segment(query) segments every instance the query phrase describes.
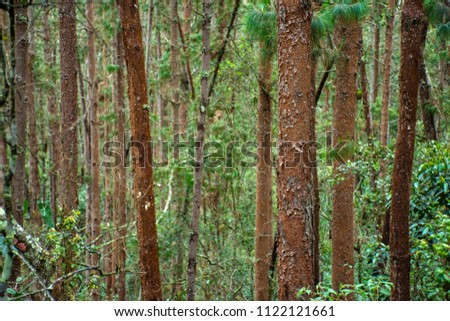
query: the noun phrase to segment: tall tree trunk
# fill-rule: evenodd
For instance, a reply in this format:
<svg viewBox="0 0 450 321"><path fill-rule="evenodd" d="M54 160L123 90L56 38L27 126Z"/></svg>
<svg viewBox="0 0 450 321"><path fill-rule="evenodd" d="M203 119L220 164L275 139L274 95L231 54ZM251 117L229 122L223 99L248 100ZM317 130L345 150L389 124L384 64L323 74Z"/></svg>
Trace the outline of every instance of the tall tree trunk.
<svg viewBox="0 0 450 321"><path fill-rule="evenodd" d="M422 60L423 46L425 39L423 29L427 27L427 23L422 0L406 0L403 7L401 22L401 54L399 84L400 82L398 132L396 145L392 178L392 193L390 243L391 267L391 281L394 285L391 295L391 299L405 301L410 299L410 261L409 226L410 190L416 130L416 118L420 77L420 64Z"/></svg>
<svg viewBox="0 0 450 321"><path fill-rule="evenodd" d="M23 225L23 215L25 196L26 173L25 172L25 160L27 147L26 144L26 126L27 114L29 107L29 92L27 84L28 74L27 67L29 43L28 36L28 19L27 8L23 4L21 0L15 0L14 5L14 13L15 17L14 22L16 41L14 49L15 66L14 85L14 110L16 129L15 137L17 149L17 154L12 181L12 187L13 213L14 217L19 224Z"/></svg>
<svg viewBox="0 0 450 321"><path fill-rule="evenodd" d="M202 0L203 12L202 37L202 67L200 95L200 103L196 139L198 146L195 151L194 195L193 200L192 218L191 227L192 230L190 240L189 249L188 272L187 295L187 299L191 301L195 300L195 285L198 245L200 208L202 201L202 186L203 164L203 148L206 126L206 114L209 104L209 78L211 55L210 49L211 19L211 10L212 4L211 0Z"/></svg>
<svg viewBox="0 0 450 321"><path fill-rule="evenodd" d="M91 209L91 226L90 238L93 246L99 247L101 243L100 236L101 217L100 210L100 174L99 131L99 126L97 116L98 111L97 90L97 77L95 39L95 13L93 0L87 0L86 7L86 14L88 26L88 101L88 105L91 151ZM99 254L95 253L91 255L90 265L94 266L99 266ZM92 299L96 301L101 298L97 287L92 292Z"/></svg>
<svg viewBox="0 0 450 321"><path fill-rule="evenodd" d="M335 42L342 49L336 62L336 73L335 84L336 92L333 110L333 145L336 151L342 147L347 151L344 156L337 153L337 157L333 161L333 175L338 180L333 186L332 224L331 228L332 242L332 286L335 291L339 291L342 285L354 285L354 209L353 204L354 182L354 175L344 168L349 160L353 160L353 149L355 138L356 112L357 97L358 43L359 38L358 27L358 22L349 22L342 20L336 21ZM345 299L353 299L352 294Z"/></svg>
<svg viewBox="0 0 450 321"><path fill-rule="evenodd" d="M126 276L125 272L126 256L127 208L126 200L127 192L127 181L125 165L125 159L123 159L118 166L116 172L116 176L114 182L114 220L117 231L117 240L115 243L115 264L118 271L117 282L117 292L119 301L126 301ZM116 74L115 79L114 92L115 96L115 110L117 117L117 141L121 143L119 146L123 152L125 149L125 115L124 92L124 68L123 45L122 33L119 27L115 39L115 63L119 68Z"/></svg>
<svg viewBox="0 0 450 321"><path fill-rule="evenodd" d="M53 166L50 173L50 186L51 200L50 200L53 219L56 225L57 219L58 191L58 181L61 159L60 121L60 115L57 106L56 97L57 97L55 88L51 85L48 90L47 98L48 112L51 116L49 120L49 127L51 139L51 146L50 150L51 156L51 161ZM44 56L47 63L47 67L54 66L56 63L56 59L52 46L52 39L50 31L49 21L50 10L47 10L43 17L44 27Z"/></svg>
<svg viewBox="0 0 450 321"><path fill-rule="evenodd" d="M177 8L178 4L178 0L170 0L171 31L171 69L172 75L171 82L171 94L173 113L173 136L175 145L179 140L179 125L180 119L179 115L180 101L179 102L180 97L179 93L180 89L180 78L179 74L180 70L179 65L178 26L178 10ZM178 161L179 155L179 149L174 147L174 157L175 161Z"/></svg>
<svg viewBox="0 0 450 321"><path fill-rule="evenodd" d="M5 209L6 213L8 210L5 206L5 175L8 171L7 164L7 154L6 133L7 113L6 108L8 101L8 97L11 93L10 92L10 86L8 80L8 76L6 55L5 48L3 40L3 34L6 33L6 12L0 11L0 69L2 73L3 78L1 83L2 89L0 99L0 207Z"/></svg>
<svg viewBox="0 0 450 321"><path fill-rule="evenodd" d="M141 300L162 300L161 283L159 265L155 208L153 188L152 153L149 115L146 107L148 103L144 52L138 2L137 0L124 0L119 2L120 18L123 34L124 50L127 69L128 93L130 109L130 116L132 140L144 147L144 154L135 148L132 153L133 161L134 196L137 212L137 220L139 251L139 263L141 275Z"/></svg>
<svg viewBox="0 0 450 321"><path fill-rule="evenodd" d="M380 45L380 27L378 22L374 18L373 24L374 22L374 31L373 29L374 35L373 43L374 49L373 47L374 53L373 72L372 87L372 102L376 101L378 97L379 79L379 75ZM374 16L376 19L380 19L380 5L375 3L374 4L375 8L374 9Z"/></svg>
<svg viewBox="0 0 450 321"><path fill-rule="evenodd" d="M34 27L32 23L29 28L29 37L30 41L29 52L27 62L27 78L28 96L29 104L27 113L28 133L29 144L30 148L29 167L29 183L30 189L29 210L32 216L34 224L38 231L43 222L41 216L38 212L37 203L40 193L38 161L38 148L36 128L36 117L34 93L34 88L33 63L35 55L35 42ZM31 20L33 17L33 6L28 7L28 15Z"/></svg>
<svg viewBox="0 0 450 321"><path fill-rule="evenodd" d="M395 12L396 0L388 0L388 8L386 12L386 25L385 48L383 68L382 111L381 109L381 143L384 148L387 148L388 141L389 135L389 115L390 93L391 62L392 59L393 38L395 18ZM385 160L381 160L381 175L384 177L386 174L386 164Z"/></svg>
<svg viewBox="0 0 450 321"><path fill-rule="evenodd" d="M272 184L272 159L271 154L272 148L271 144L272 140L272 117L270 92L272 88L272 56L264 52L270 50L270 48L265 48L265 43L260 43L261 53L259 69L259 87L258 110L258 125L257 132L258 148L257 152L259 161L257 165L256 188L256 227L255 250L255 300L262 301L269 301L269 271L271 260L273 241Z"/></svg>
<svg viewBox="0 0 450 321"><path fill-rule="evenodd" d="M61 162L60 189L61 195L60 199L64 218L70 215L72 210L77 210L78 206L78 182L77 178L78 162L78 142L77 133L78 111L77 96L78 92L77 87L77 57L76 12L76 5L74 0L69 0L59 3L60 49L61 96L61 109L62 115L61 130ZM73 250L70 244L71 237L69 236L63 240L62 245L67 249L63 258L64 268L63 274L69 274L72 270ZM66 300L73 298L73 294L69 282L64 282L62 292L59 299Z"/></svg>
<svg viewBox="0 0 450 321"><path fill-rule="evenodd" d="M309 163L311 146L307 143L310 139L312 95L311 85L312 69L311 30L312 10L310 1L277 0L277 14L278 36L277 42L279 75L278 80L279 95L278 124L279 131L278 135L277 186L279 243L278 244L278 300L296 300L298 291L302 288L308 288L312 290L314 286L313 255L312 249L313 236L314 197L312 169Z"/></svg>
<svg viewBox="0 0 450 321"><path fill-rule="evenodd" d="M364 51L363 36L362 27L360 26L358 31L359 35L359 55L358 57L360 88L362 92L362 98L364 114L365 124L365 131L367 135L368 142L371 143L373 136L373 129L372 114L369 97L368 88L368 83L366 71L366 64L364 58Z"/></svg>

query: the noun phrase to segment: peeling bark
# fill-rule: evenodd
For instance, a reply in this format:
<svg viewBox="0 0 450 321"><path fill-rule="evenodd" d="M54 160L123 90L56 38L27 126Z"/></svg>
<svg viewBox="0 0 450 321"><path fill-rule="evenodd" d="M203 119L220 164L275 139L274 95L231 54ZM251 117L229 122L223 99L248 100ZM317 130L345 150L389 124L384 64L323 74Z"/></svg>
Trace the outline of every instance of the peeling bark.
<svg viewBox="0 0 450 321"><path fill-rule="evenodd" d="M309 162L309 147L307 143L311 137L310 129L311 125L312 99L311 81L312 73L311 34L312 6L310 1L277 0L278 46L278 66L279 70L278 87L279 93L278 122L279 131L278 135L277 188L279 241L278 246L278 300L295 300L300 289L305 288L314 289L313 257L312 249L313 241L313 226L314 204L313 177Z"/></svg>

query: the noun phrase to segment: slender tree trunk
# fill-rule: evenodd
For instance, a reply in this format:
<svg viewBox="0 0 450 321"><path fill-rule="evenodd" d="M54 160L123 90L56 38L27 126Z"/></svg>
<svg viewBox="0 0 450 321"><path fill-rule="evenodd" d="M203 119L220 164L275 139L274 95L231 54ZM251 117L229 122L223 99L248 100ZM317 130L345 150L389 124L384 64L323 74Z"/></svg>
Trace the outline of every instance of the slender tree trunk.
<svg viewBox="0 0 450 321"><path fill-rule="evenodd" d="M97 90L97 77L95 39L95 13L93 0L87 0L86 7L86 14L88 26L88 103L90 144L91 156L91 212L90 237L92 244L95 248L99 247L101 243L100 236L101 214L100 213L100 176L99 133L99 126L97 116L98 111ZM90 264L93 266L99 266L99 255L95 253L91 255ZM96 301L101 299L97 288L92 291L92 299Z"/></svg>
<svg viewBox="0 0 450 321"><path fill-rule="evenodd" d="M27 115L28 131L28 136L30 149L29 166L29 183L30 189L29 210L32 216L34 224L38 231L42 223L41 215L38 212L37 203L40 193L40 191L38 161L38 147L36 129L36 117L34 93L34 87L33 64L35 53L34 27L32 23L29 28L29 37L30 41L29 52L27 62L27 77L28 97L29 103ZM32 20L34 11L32 5L28 9L28 15Z"/></svg>
<svg viewBox="0 0 450 321"><path fill-rule="evenodd" d="M419 0L406 0L403 7L401 23L401 59L399 83L400 83L398 132L396 145L392 178L392 193L390 243L391 267L391 281L394 285L391 295L391 300L410 300L410 257L409 232L409 222L410 188L413 163L418 95L420 79L420 64L422 60L423 46L425 39L423 29L427 27L426 17L424 12L423 1Z"/></svg>
<svg viewBox="0 0 450 321"><path fill-rule="evenodd" d="M198 145L195 151L194 193L191 228L192 230L190 240L189 249L187 295L187 299L191 301L195 300L195 285L198 245L200 208L202 201L202 186L203 164L203 148L206 126L206 114L209 104L209 87L208 89L211 56L210 47L211 21L211 10L212 4L211 0L202 0L203 12L202 37L202 67L200 95L200 105L197 126L196 142Z"/></svg>
<svg viewBox="0 0 450 321"><path fill-rule="evenodd" d="M77 96L78 92L77 87L77 59L76 12L76 5L74 0L69 0L59 3L60 49L61 96L61 109L62 115L61 130L61 142L63 142L61 149L61 164L60 189L61 195L60 199L64 218L71 215L71 210L78 210L78 182L77 178L78 162L78 144L77 131L78 111ZM68 275L72 270L73 250L70 245L70 236L63 240L62 245L67 249L63 258L64 268L63 273ZM69 282L64 282L62 292L59 299L66 300L73 298L73 294Z"/></svg>
<svg viewBox="0 0 450 321"><path fill-rule="evenodd" d="M179 35L178 30L178 10L177 8L178 4L178 0L170 0L171 26L171 69L172 73L171 86L171 93L173 113L173 134L175 144L179 141L180 119L179 115L180 101L180 97L179 93L180 89L180 78L179 74L180 70L179 65L179 52L178 39ZM174 152L174 157L175 161L178 161L179 155L179 149L175 147Z"/></svg>
<svg viewBox="0 0 450 321"><path fill-rule="evenodd" d="M432 88L427 70L426 65L424 61L422 61L420 67L420 89L419 93L422 116L424 127L424 133L427 140L438 140L437 133L436 124L434 111L432 110L433 106L432 95Z"/></svg>
<svg viewBox="0 0 450 321"><path fill-rule="evenodd" d="M125 272L126 256L127 207L126 201L127 191L127 181L125 165L125 159L122 159L115 172L117 176L114 181L114 220L117 231L117 240L115 244L115 264L118 271L117 282L117 292L119 301L126 301L126 276ZM115 96L115 109L117 117L117 141L121 143L120 146L123 152L125 149L125 115L124 92L124 68L123 45L122 33L119 27L115 39L115 63L119 68L116 74L115 79L114 92Z"/></svg>
<svg viewBox="0 0 450 321"><path fill-rule="evenodd" d="M353 147L355 139L356 111L356 98L357 84L359 27L357 22L348 22L338 19L336 26L335 35L336 43L342 49L336 63L336 73L335 84L336 92L333 113L333 146L337 150L345 146L348 151L343 155L338 155L333 161L333 174L338 181L333 186L332 225L331 229L332 239L332 286L335 291L339 291L342 285L352 286L354 282L354 209L353 204L354 182L354 175L345 169L346 162L353 159ZM353 295L349 295L346 299L353 299Z"/></svg>
<svg viewBox="0 0 450 321"><path fill-rule="evenodd" d="M132 140L144 147L143 151L133 148L133 159L134 199L136 204L139 251L139 263L141 274L141 300L162 300L161 283L159 265L155 208L153 188L152 155L149 114L146 107L148 103L144 53L142 41L142 31L137 0L121 0L119 4L121 27L122 25L125 59L127 68L128 94L129 99Z"/></svg>
<svg viewBox="0 0 450 321"><path fill-rule="evenodd" d="M154 1L155 0L149 0L148 19L147 17L148 24L147 29L146 50L146 71L148 78L151 73L150 74L151 64L151 57L152 59L151 50L152 33L153 23L154 2ZM150 85L149 87L149 92L148 94L150 98Z"/></svg>
<svg viewBox="0 0 450 321"><path fill-rule="evenodd" d="M390 93L391 62L392 59L393 38L395 18L395 12L396 0L388 0L388 8L386 12L386 25L385 48L383 68L383 86L382 99L381 122L381 143L384 148L388 148L387 147L389 136L389 115ZM385 160L381 160L381 175L384 177L386 174L386 164Z"/></svg>
<svg viewBox="0 0 450 321"><path fill-rule="evenodd" d="M277 186L279 242L278 247L278 300L296 300L298 291L302 288L314 289L313 253L312 249L313 241L314 193L311 165L309 161L311 146L307 143L310 139L312 101L311 79L312 75L311 30L312 10L310 1L277 0L278 50L278 66L279 70L278 83L279 92L278 121L279 131L278 135Z"/></svg>
<svg viewBox="0 0 450 321"><path fill-rule="evenodd" d="M2 73L3 79L0 85L2 86L2 90L0 98L0 207L5 209L6 213L8 210L5 205L5 174L8 170L7 165L8 164L7 159L6 128L6 122L7 116L6 108L8 101L8 97L10 94L10 87L8 81L8 77L6 56L3 39L3 35L6 29L6 25L5 23L6 17L6 13L0 10L0 69Z"/></svg>
<svg viewBox="0 0 450 321"><path fill-rule="evenodd" d="M378 21L374 20L374 37L373 41L374 51L373 74L372 85L372 102L376 101L378 97L379 79L379 67L380 53L379 55L380 49L380 27ZM378 4L374 4L375 8L374 9L374 16L379 20L380 12L380 7Z"/></svg>
<svg viewBox="0 0 450 321"><path fill-rule="evenodd" d="M53 166L50 173L50 178L51 208L53 219L56 225L57 219L58 193L58 181L61 159L60 123L60 115L57 106L56 97L57 97L55 88L51 85L48 90L47 100L48 108L48 113L50 114L49 125L51 140L51 161ZM48 67L56 65L56 58L53 52L49 22L48 20L50 11L47 11L44 15L43 19L44 25L44 49L45 59Z"/></svg>
<svg viewBox="0 0 450 321"><path fill-rule="evenodd" d="M363 36L362 27L360 26L358 31L359 33L359 58L358 62L359 66L359 74L360 86L362 93L362 98L364 114L365 122L365 131L367 135L367 138L370 144L372 142L373 134L373 129L372 114L369 97L368 88L368 83L366 71L366 64L364 58L364 51Z"/></svg>
<svg viewBox="0 0 450 321"><path fill-rule="evenodd" d="M255 250L255 300L262 301L269 301L269 271L271 260L273 241L272 184L272 159L271 155L272 129L272 117L270 92L272 88L272 55L264 54L264 50L271 50L265 47L264 43L259 44L262 52L260 57L259 74L258 122L257 136L258 142L258 158L256 182L256 227Z"/></svg>

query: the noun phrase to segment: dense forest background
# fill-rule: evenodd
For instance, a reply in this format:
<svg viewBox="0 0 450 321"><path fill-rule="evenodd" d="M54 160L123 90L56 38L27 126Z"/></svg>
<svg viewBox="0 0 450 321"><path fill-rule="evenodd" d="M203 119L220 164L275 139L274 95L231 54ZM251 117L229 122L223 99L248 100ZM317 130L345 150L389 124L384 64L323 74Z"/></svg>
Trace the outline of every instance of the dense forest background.
<svg viewBox="0 0 450 321"><path fill-rule="evenodd" d="M363 1L217 0L118 0L86 1L0 0L0 229L0 300L283 300L302 299L325 300L450 300L450 158L449 139L450 107L449 76L450 3L446 0Z"/></svg>

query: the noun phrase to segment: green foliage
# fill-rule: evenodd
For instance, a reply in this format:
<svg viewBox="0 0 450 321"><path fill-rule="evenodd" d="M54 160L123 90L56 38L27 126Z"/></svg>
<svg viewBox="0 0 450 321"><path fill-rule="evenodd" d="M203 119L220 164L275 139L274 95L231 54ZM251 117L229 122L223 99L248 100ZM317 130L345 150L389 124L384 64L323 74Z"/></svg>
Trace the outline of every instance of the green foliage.
<svg viewBox="0 0 450 321"><path fill-rule="evenodd" d="M331 14L335 20L341 20L347 22L360 21L365 18L365 17L368 12L369 7L366 3L362 1L358 2L351 0L342 0L332 6L331 10Z"/></svg>
<svg viewBox="0 0 450 321"><path fill-rule="evenodd" d="M448 39L450 36L450 8L446 4L439 0L425 0L424 3L425 10L427 14L429 20L432 26L436 27L437 29L438 36L444 39Z"/></svg>
<svg viewBox="0 0 450 321"><path fill-rule="evenodd" d="M268 5L260 4L260 5L251 7L248 11L245 20L245 29L250 38L259 42L263 44L263 55L271 57L275 53L276 49L276 14L272 7Z"/></svg>
<svg viewBox="0 0 450 321"><path fill-rule="evenodd" d="M448 300L450 296L450 176L450 150L447 145L431 142L424 146L418 154L419 160L422 164L418 168L414 175L410 207L412 224L411 229L412 278L412 294L414 299L439 300Z"/></svg>

